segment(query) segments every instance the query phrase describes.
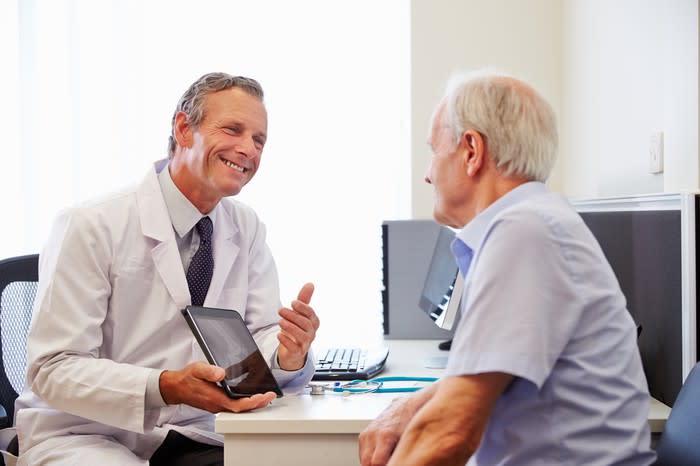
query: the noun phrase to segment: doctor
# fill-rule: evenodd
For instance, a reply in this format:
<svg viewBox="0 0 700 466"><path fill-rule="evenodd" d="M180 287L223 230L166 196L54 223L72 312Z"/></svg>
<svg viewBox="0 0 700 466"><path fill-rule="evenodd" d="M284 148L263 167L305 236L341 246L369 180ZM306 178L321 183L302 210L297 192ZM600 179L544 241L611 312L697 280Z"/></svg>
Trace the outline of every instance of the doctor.
<svg viewBox="0 0 700 466"><path fill-rule="evenodd" d="M182 95L173 117L168 160L158 161L140 185L61 213L56 221L40 260L40 280L28 342L28 370L25 389L18 400L16 421L20 451L19 464L192 465L223 464L222 438L213 432L214 414L220 411L244 411L264 407L274 399L273 392L233 401L215 384L224 378L224 369L208 365L179 310L193 303L239 310L285 392L301 390L313 375L313 362L308 353L320 321L309 304L314 286L306 283L289 308L281 307L277 271L266 241L266 228L250 208L228 197L238 194L257 172L267 133L267 116L261 86L252 79L213 72L201 77ZM209 272L190 278L190 263L203 263L196 257L200 247L205 255L210 230Z"/></svg>

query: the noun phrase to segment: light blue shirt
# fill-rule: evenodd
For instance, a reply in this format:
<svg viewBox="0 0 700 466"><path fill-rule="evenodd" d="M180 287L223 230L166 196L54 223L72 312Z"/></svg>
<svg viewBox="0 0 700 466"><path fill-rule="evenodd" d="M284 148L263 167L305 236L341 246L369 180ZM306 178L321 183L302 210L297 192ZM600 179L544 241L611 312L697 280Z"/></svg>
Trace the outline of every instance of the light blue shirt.
<svg viewBox="0 0 700 466"><path fill-rule="evenodd" d="M468 465L646 465L654 461L647 418L650 400L636 340L636 330L615 276L596 240L565 198L547 191L543 183L531 182L518 187L499 199L476 217L459 232L453 246L455 257L466 277L461 320L454 336L446 374L454 376L497 371L514 375L514 381L501 396L492 413L478 449Z"/></svg>

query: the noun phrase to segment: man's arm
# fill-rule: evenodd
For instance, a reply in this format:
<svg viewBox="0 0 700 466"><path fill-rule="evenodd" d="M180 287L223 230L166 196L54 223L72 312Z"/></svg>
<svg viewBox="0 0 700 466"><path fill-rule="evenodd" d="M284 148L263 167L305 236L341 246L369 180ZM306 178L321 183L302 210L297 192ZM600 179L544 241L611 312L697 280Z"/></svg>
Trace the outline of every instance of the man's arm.
<svg viewBox="0 0 700 466"><path fill-rule="evenodd" d="M434 465L447 466L454 465L463 466L478 447L486 425L497 400L513 379L512 375L496 372L475 375L455 376L444 378L436 388L435 393L412 418L400 440L388 465ZM381 463L362 463L372 465Z"/></svg>

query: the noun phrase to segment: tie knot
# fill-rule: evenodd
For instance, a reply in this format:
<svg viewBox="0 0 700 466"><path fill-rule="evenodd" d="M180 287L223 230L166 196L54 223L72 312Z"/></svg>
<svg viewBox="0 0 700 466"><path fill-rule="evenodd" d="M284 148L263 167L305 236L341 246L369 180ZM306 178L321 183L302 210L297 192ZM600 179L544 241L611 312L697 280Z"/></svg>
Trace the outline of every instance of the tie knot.
<svg viewBox="0 0 700 466"><path fill-rule="evenodd" d="M200 219L196 225L197 232L200 236L200 240L204 242L209 242L211 238L213 230L213 225L211 219L207 216Z"/></svg>

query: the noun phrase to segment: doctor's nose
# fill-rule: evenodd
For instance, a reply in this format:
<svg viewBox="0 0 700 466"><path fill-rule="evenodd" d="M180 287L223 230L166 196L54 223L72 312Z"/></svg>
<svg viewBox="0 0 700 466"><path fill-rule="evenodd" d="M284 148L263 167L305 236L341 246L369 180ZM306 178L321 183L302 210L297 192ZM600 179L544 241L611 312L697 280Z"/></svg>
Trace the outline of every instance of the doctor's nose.
<svg viewBox="0 0 700 466"><path fill-rule="evenodd" d="M261 155L262 150L256 143L252 138L246 138L241 140L236 148L236 150L247 158L252 159L257 157Z"/></svg>

